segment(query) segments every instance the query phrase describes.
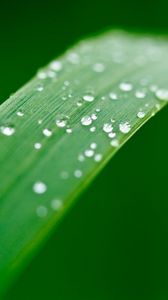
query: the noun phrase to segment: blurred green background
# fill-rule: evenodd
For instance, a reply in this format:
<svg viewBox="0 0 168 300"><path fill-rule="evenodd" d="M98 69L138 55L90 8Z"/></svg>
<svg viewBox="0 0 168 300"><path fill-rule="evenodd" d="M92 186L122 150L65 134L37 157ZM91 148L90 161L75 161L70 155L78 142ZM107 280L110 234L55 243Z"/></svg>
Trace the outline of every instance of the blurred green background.
<svg viewBox="0 0 168 300"><path fill-rule="evenodd" d="M167 134L168 109L166 108L141 129L136 135L116 156L96 179L89 189L85 192L61 224L54 235L8 293L6 300L32 300L36 299L45 300L113 300L151 299L164 300L168 299L168 209L167 176L168 163L167 158L168 149ZM2 102L33 76L38 68L45 64L83 36L87 36L110 27L118 27L144 31L161 32L168 33L167 0L117 1L61 1L19 1L6 1L0 4L0 65L1 71L0 102Z"/></svg>

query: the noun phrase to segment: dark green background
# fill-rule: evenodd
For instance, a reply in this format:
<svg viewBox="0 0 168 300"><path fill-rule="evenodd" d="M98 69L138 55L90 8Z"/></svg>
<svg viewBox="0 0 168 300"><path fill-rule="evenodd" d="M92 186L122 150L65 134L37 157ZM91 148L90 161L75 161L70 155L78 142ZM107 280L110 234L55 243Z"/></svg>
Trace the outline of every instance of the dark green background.
<svg viewBox="0 0 168 300"><path fill-rule="evenodd" d="M59 300L134 300L151 299L164 300L168 299L168 213L167 172L168 166L167 155L168 151L167 132L168 109L165 109L142 128L136 135L116 156L108 165L84 194L59 227L54 235L39 255L26 270L18 282L11 290L6 298L8 300L32 300L36 299ZM167 0L153 1L126 1L122 0L114 1L105 0L101 2L95 1L51 1L41 2L30 1L6 1L0 5L0 102L4 100L34 75L36 70L83 36L87 36L110 27L117 27L156 32L168 32Z"/></svg>

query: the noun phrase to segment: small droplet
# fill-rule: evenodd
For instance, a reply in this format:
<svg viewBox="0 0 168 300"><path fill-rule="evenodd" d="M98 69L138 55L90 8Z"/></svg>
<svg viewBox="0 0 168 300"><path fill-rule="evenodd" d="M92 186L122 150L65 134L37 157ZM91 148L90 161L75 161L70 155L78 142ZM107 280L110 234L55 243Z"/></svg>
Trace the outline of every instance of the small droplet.
<svg viewBox="0 0 168 300"><path fill-rule="evenodd" d="M113 100L118 100L118 97L116 93L112 92L109 94L110 99Z"/></svg>
<svg viewBox="0 0 168 300"><path fill-rule="evenodd" d="M63 202L59 199L53 199L51 202L51 208L55 211L57 211L61 209L63 205Z"/></svg>
<svg viewBox="0 0 168 300"><path fill-rule="evenodd" d="M41 149L42 146L41 143L35 143L34 146L35 149L37 150Z"/></svg>
<svg viewBox="0 0 168 300"><path fill-rule="evenodd" d="M39 125L42 124L43 121L41 120L42 119L38 120L38 123Z"/></svg>
<svg viewBox="0 0 168 300"><path fill-rule="evenodd" d="M94 100L94 96L90 94L85 95L83 96L83 100L87 102L92 102Z"/></svg>
<svg viewBox="0 0 168 300"><path fill-rule="evenodd" d="M87 151L86 149L84 153L86 157L92 157L94 155L94 151L91 149L87 149Z"/></svg>
<svg viewBox="0 0 168 300"><path fill-rule="evenodd" d="M116 139L115 139L110 142L110 143L112 147L117 148L119 145L119 141Z"/></svg>
<svg viewBox="0 0 168 300"><path fill-rule="evenodd" d="M168 90L166 89L158 89L155 94L158 99L164 101L168 101Z"/></svg>
<svg viewBox="0 0 168 300"><path fill-rule="evenodd" d="M43 85L38 85L36 88L36 90L40 92L44 90L44 89Z"/></svg>
<svg viewBox="0 0 168 300"><path fill-rule="evenodd" d="M21 111L18 111L16 114L18 115L16 116L23 117L24 115L25 114Z"/></svg>
<svg viewBox="0 0 168 300"><path fill-rule="evenodd" d="M72 129L71 128L67 128L66 131L69 135L70 134L72 133Z"/></svg>
<svg viewBox="0 0 168 300"><path fill-rule="evenodd" d="M145 98L146 95L144 91L136 91L135 94L136 98L141 99Z"/></svg>
<svg viewBox="0 0 168 300"><path fill-rule="evenodd" d="M78 169L74 171L74 175L76 178L80 178L82 175L82 171Z"/></svg>
<svg viewBox="0 0 168 300"><path fill-rule="evenodd" d="M137 113L137 117L141 119L144 118L146 114L144 113L146 112L140 111Z"/></svg>
<svg viewBox="0 0 168 300"><path fill-rule="evenodd" d="M12 136L15 132L15 128L12 126L1 126L0 129L1 133L4 135L8 136Z"/></svg>
<svg viewBox="0 0 168 300"><path fill-rule="evenodd" d="M129 132L131 130L131 126L130 126L129 122L123 122L125 123L120 123L119 126L120 131L125 134Z"/></svg>
<svg viewBox="0 0 168 300"><path fill-rule="evenodd" d="M36 208L36 213L38 217L43 218L47 216L48 212L48 211L47 207L41 205Z"/></svg>
<svg viewBox="0 0 168 300"><path fill-rule="evenodd" d="M36 182L33 186L33 191L38 194L42 194L46 192L47 191L47 187L45 183L40 181Z"/></svg>
<svg viewBox="0 0 168 300"><path fill-rule="evenodd" d="M81 121L82 125L87 126L88 126L92 124L92 118L89 116L85 116L83 117L82 117Z"/></svg>
<svg viewBox="0 0 168 300"><path fill-rule="evenodd" d="M103 126L103 131L107 133L109 133L113 130L113 126L109 123L105 123Z"/></svg>
<svg viewBox="0 0 168 300"><path fill-rule="evenodd" d="M98 162L102 160L102 154L95 154L94 159L97 163Z"/></svg>
<svg viewBox="0 0 168 300"><path fill-rule="evenodd" d="M131 83L126 82L122 82L121 84L120 82L119 88L123 91L127 92L131 91L133 87Z"/></svg>
<svg viewBox="0 0 168 300"><path fill-rule="evenodd" d="M79 107L82 106L83 102L79 100L77 103L78 108Z"/></svg>
<svg viewBox="0 0 168 300"><path fill-rule="evenodd" d="M93 70L98 73L104 72L105 68L104 64L100 63L95 63L93 66Z"/></svg>
<svg viewBox="0 0 168 300"><path fill-rule="evenodd" d="M52 131L49 129L45 128L43 131L43 133L46 137L50 137L52 135Z"/></svg>
<svg viewBox="0 0 168 300"><path fill-rule="evenodd" d="M92 120L96 120L97 119L97 115L96 114L92 114L91 116Z"/></svg>
<svg viewBox="0 0 168 300"><path fill-rule="evenodd" d="M58 72L59 71L62 69L62 63L59 61L54 61L50 63L50 68L53 70Z"/></svg>
<svg viewBox="0 0 168 300"><path fill-rule="evenodd" d="M64 128L67 124L69 118L66 116L62 116L56 120L56 123L57 127L62 128Z"/></svg>
<svg viewBox="0 0 168 300"><path fill-rule="evenodd" d="M81 163L82 162L86 159L85 158L81 153L78 157L78 159Z"/></svg>
<svg viewBox="0 0 168 300"><path fill-rule="evenodd" d="M39 71L37 74L37 77L40 79L46 79L47 77L47 73L43 71Z"/></svg>
<svg viewBox="0 0 168 300"><path fill-rule="evenodd" d="M97 144L95 143L91 143L90 148L94 150L97 148Z"/></svg>
<svg viewBox="0 0 168 300"><path fill-rule="evenodd" d="M116 134L115 132L111 132L107 135L111 138L113 138L117 135Z"/></svg>
<svg viewBox="0 0 168 300"><path fill-rule="evenodd" d="M94 126L90 128L90 132L95 132L96 131L96 127Z"/></svg>
<svg viewBox="0 0 168 300"><path fill-rule="evenodd" d="M71 53L69 53L68 57L68 61L72 63L73 64L78 64L79 62L79 55L77 53L73 52Z"/></svg>

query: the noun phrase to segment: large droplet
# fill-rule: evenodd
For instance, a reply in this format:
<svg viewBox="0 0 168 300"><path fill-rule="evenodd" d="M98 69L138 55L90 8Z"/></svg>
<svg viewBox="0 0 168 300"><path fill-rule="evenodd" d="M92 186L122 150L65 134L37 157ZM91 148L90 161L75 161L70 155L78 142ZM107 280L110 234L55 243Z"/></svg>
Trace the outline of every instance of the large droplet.
<svg viewBox="0 0 168 300"><path fill-rule="evenodd" d="M10 136L14 134L15 132L15 128L12 126L8 126L10 125L6 126L2 126L0 127L0 131L3 135Z"/></svg>
<svg viewBox="0 0 168 300"><path fill-rule="evenodd" d="M87 94L83 96L83 100L87 102L92 102L94 100L94 96L90 94Z"/></svg>
<svg viewBox="0 0 168 300"><path fill-rule="evenodd" d="M113 128L112 124L108 123L105 123L103 126L103 131L107 133L108 133L112 132Z"/></svg>

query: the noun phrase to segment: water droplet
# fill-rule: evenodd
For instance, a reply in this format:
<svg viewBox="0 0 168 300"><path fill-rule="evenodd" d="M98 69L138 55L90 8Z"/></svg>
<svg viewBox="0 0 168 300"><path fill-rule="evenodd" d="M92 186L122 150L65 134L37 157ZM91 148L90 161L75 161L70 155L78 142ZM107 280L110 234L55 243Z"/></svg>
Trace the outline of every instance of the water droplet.
<svg viewBox="0 0 168 300"><path fill-rule="evenodd" d="M98 73L104 72L105 68L104 64L100 63L97 63L93 65L93 70Z"/></svg>
<svg viewBox="0 0 168 300"><path fill-rule="evenodd" d="M115 139L110 142L110 143L112 147L117 148L119 145L119 141L116 139Z"/></svg>
<svg viewBox="0 0 168 300"><path fill-rule="evenodd" d="M15 132L15 128L12 126L2 126L1 125L0 130L3 135L10 136L14 134Z"/></svg>
<svg viewBox="0 0 168 300"><path fill-rule="evenodd" d="M51 202L51 208L56 211L60 210L62 208L63 204L63 202L59 199L53 199Z"/></svg>
<svg viewBox="0 0 168 300"><path fill-rule="evenodd" d="M103 131L107 133L109 133L113 130L113 126L109 123L105 123L103 126Z"/></svg>
<svg viewBox="0 0 168 300"><path fill-rule="evenodd" d="M56 123L57 127L62 128L64 128L67 124L69 118L67 117L69 116L63 116L59 117L57 120L56 118Z"/></svg>
<svg viewBox="0 0 168 300"><path fill-rule="evenodd" d="M168 90L166 89L158 89L155 94L158 99L164 101L168 101Z"/></svg>
<svg viewBox="0 0 168 300"><path fill-rule="evenodd" d="M74 171L74 175L76 178L80 178L82 175L82 171L78 169Z"/></svg>
<svg viewBox="0 0 168 300"><path fill-rule="evenodd" d="M91 149L87 149L87 151L86 149L84 153L86 157L92 157L94 155L94 151Z"/></svg>
<svg viewBox="0 0 168 300"><path fill-rule="evenodd" d="M102 160L102 154L95 154L94 159L97 163L98 162Z"/></svg>
<svg viewBox="0 0 168 300"><path fill-rule="evenodd" d="M96 127L94 126L90 128L90 132L95 132L96 131Z"/></svg>
<svg viewBox="0 0 168 300"><path fill-rule="evenodd" d="M23 117L24 115L25 114L21 111L18 111L16 114L18 115L16 116Z"/></svg>
<svg viewBox="0 0 168 300"><path fill-rule="evenodd" d="M83 96L83 100L87 102L92 102L94 100L94 96L90 94L85 95Z"/></svg>
<svg viewBox="0 0 168 300"><path fill-rule="evenodd" d="M33 186L33 191L38 194L42 194L46 192L47 191L47 187L45 183L40 181L36 182Z"/></svg>
<svg viewBox="0 0 168 300"><path fill-rule="evenodd" d="M127 92L131 91L133 87L131 83L126 82L122 82L121 84L120 82L119 88L123 91Z"/></svg>
<svg viewBox="0 0 168 300"><path fill-rule="evenodd" d="M97 144L95 143L91 143L90 148L94 150L95 149L97 148Z"/></svg>
<svg viewBox="0 0 168 300"><path fill-rule="evenodd" d="M41 143L35 143L34 146L34 148L38 150L42 147Z"/></svg>
<svg viewBox="0 0 168 300"><path fill-rule="evenodd" d="M137 113L137 117L141 119L144 118L146 114L144 113L146 112L140 111Z"/></svg>
<svg viewBox="0 0 168 300"><path fill-rule="evenodd" d="M52 135L52 131L49 129L45 128L44 130L43 128L43 133L46 137L50 137Z"/></svg>
<svg viewBox="0 0 168 300"><path fill-rule="evenodd" d="M72 133L72 129L71 128L67 128L66 131L69 135L70 134Z"/></svg>
<svg viewBox="0 0 168 300"><path fill-rule="evenodd" d="M36 90L40 92L44 90L44 89L43 85L38 85L36 88Z"/></svg>
<svg viewBox="0 0 168 300"><path fill-rule="evenodd" d="M85 116L83 117L82 117L81 121L82 125L87 126L88 126L92 124L92 118L89 116Z"/></svg>
<svg viewBox="0 0 168 300"><path fill-rule="evenodd" d="M78 159L81 163L82 162L86 159L85 158L81 153L78 157Z"/></svg>
<svg viewBox="0 0 168 300"><path fill-rule="evenodd" d="M123 122L125 123L120 123L119 126L119 128L121 132L126 134L127 133L131 130L131 126L130 126L129 122Z"/></svg>
<svg viewBox="0 0 168 300"><path fill-rule="evenodd" d="M112 92L109 94L110 99L114 100L118 100L118 97L116 93Z"/></svg>
<svg viewBox="0 0 168 300"><path fill-rule="evenodd" d="M136 91L135 94L136 98L141 99L145 98L146 96L146 95L144 91Z"/></svg>
<svg viewBox="0 0 168 300"><path fill-rule="evenodd" d="M36 213L38 217L43 218L47 216L48 212L48 211L47 207L41 205L36 208Z"/></svg>
<svg viewBox="0 0 168 300"><path fill-rule="evenodd" d="M68 57L68 61L72 63L73 64L78 64L79 62L79 55L77 53L73 52L71 53L69 53Z"/></svg>
<svg viewBox="0 0 168 300"><path fill-rule="evenodd" d="M38 119L38 124L42 124L43 121L40 119L39 121Z"/></svg>
<svg viewBox="0 0 168 300"><path fill-rule="evenodd" d="M47 73L43 71L39 71L37 74L37 77L40 79L46 79L47 77Z"/></svg>
<svg viewBox="0 0 168 300"><path fill-rule="evenodd" d="M113 138L117 135L116 134L115 132L111 132L107 135L111 138Z"/></svg>
<svg viewBox="0 0 168 300"><path fill-rule="evenodd" d="M96 114L92 114L91 116L92 120L96 120L97 119L97 115Z"/></svg>
<svg viewBox="0 0 168 300"><path fill-rule="evenodd" d="M50 63L50 68L53 70L58 72L59 71L62 69L62 63L59 61L54 61Z"/></svg>
<svg viewBox="0 0 168 300"><path fill-rule="evenodd" d="M79 107L82 106L83 103L80 99L77 103L78 108Z"/></svg>

